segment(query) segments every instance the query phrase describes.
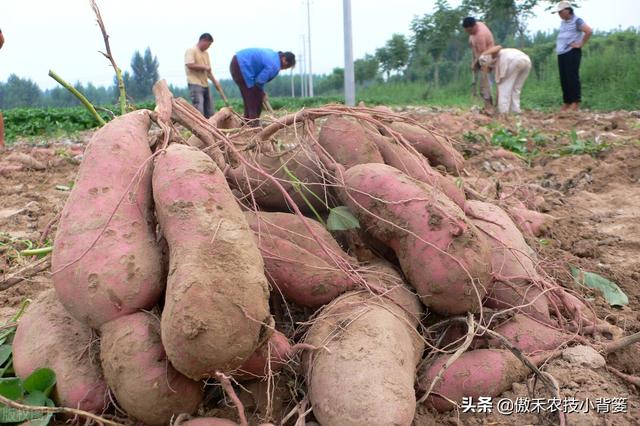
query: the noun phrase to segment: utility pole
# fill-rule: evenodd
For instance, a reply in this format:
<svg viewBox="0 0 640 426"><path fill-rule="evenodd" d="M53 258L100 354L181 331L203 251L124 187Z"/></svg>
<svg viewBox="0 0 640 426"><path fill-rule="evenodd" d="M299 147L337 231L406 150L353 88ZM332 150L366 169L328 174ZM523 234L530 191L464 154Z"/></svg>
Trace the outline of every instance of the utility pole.
<svg viewBox="0 0 640 426"><path fill-rule="evenodd" d="M311 0L307 0L307 27L308 32L307 36L308 46L308 58L309 80L309 97L313 97L314 95L313 76L312 65L311 42L310 4Z"/></svg>
<svg viewBox="0 0 640 426"><path fill-rule="evenodd" d="M355 80L353 54L351 7L351 0L343 0L344 41L344 56L345 60L344 75L345 105L350 106L355 106Z"/></svg>
<svg viewBox="0 0 640 426"><path fill-rule="evenodd" d="M295 90L294 73L294 68L291 68L290 75L291 73L291 97L295 98Z"/></svg>
<svg viewBox="0 0 640 426"><path fill-rule="evenodd" d="M297 61L297 66L299 67L300 85L300 97L305 97L305 74L304 76L305 70L305 62L304 58L305 50L305 44L304 35L302 35L302 49L300 53L299 58Z"/></svg>

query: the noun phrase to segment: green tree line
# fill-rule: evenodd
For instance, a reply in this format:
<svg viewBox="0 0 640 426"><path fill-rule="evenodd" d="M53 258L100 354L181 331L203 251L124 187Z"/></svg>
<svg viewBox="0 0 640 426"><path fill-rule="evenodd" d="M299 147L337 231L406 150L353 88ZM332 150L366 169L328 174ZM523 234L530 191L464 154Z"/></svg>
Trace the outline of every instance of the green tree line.
<svg viewBox="0 0 640 426"><path fill-rule="evenodd" d="M552 106L559 101L559 87L555 49L556 31L531 33L527 29L527 22L537 5L553 6L553 0L464 0L459 7L451 7L447 0L437 0L434 10L421 16L417 16L409 23L407 35L393 34L383 46L355 61L355 75L360 99L378 99L391 103L434 103L445 98L465 97L469 100L471 75L470 71L471 55L467 35L460 26L464 16L473 16L483 21L491 28L497 43L507 47L519 47L531 57L534 69L523 91L523 106L529 101L532 106ZM582 73L586 107L612 109L640 107L640 30L632 29L595 34L584 50ZM79 105L74 97L64 89L59 87L43 91L32 81L12 74L7 81L0 84L0 109L22 107L63 107ZM158 60L148 47L143 53L136 51L131 59L130 68L123 75L130 103L139 104L153 100L151 89L154 82L161 77ZM340 98L343 88L344 69L337 67L327 74L313 76L315 96ZM301 96L301 75L295 70L282 73L267 85L267 89L271 97ZM117 96L115 83L110 87L96 87L92 83L74 85L96 105L115 104ZM232 80L224 79L220 83L228 97L236 99L240 96L237 88ZM172 87L174 95L189 98L186 86ZM588 23L590 17L582 16Z"/></svg>

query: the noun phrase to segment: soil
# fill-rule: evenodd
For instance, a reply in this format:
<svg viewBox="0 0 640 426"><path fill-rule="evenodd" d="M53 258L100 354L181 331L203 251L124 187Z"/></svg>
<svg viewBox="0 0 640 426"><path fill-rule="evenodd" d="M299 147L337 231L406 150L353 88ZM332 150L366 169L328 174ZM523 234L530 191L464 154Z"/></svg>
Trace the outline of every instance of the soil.
<svg viewBox="0 0 640 426"><path fill-rule="evenodd" d="M465 181L484 194L500 193L504 197L517 197L528 206L554 216L556 220L543 236L528 239L530 244L538 253L542 268L560 284L580 292L588 298L599 316L630 334L640 330L640 112L593 113L589 112L554 114L528 111L521 116L495 119L474 111L411 109L403 111L457 140L457 148L467 156L467 175ZM33 260L16 255L18 250L28 248L28 241L38 241L44 228L62 209L82 157L82 149L91 136L91 131L70 138L17 144L0 152L0 275L14 271ZM559 358L549 362L544 368L560 384L560 397L596 402L598 398L626 398L627 413L598 413L594 407L587 413L567 414L568 425L630 425L640 423L640 391L603 368L594 369ZM455 413L435 414L419 406L414 425L452 424L483 425L558 424L558 414L541 414ZM621 307L610 307L600 293L576 285L570 273L571 266L599 274L619 285L629 299L629 305ZM0 323L10 317L25 298L33 298L52 285L49 274L45 272L0 293ZM491 137L499 128L527 130L526 148L537 153L520 158L491 145ZM639 346L621 353L607 356L607 364L630 374L640 374ZM44 170L8 168L5 159L15 151L27 154L45 165ZM498 398L533 398L525 383L515 383L513 388ZM566 148L577 140L587 143L574 154L566 154ZM547 392L538 384L535 397L550 398ZM48 237L55 235L55 226Z"/></svg>

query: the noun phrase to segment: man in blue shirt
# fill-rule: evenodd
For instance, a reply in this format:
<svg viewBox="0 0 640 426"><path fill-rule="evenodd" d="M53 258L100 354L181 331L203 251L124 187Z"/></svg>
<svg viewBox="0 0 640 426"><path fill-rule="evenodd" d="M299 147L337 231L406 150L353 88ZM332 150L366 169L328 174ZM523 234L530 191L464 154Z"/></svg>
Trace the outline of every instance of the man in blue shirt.
<svg viewBox="0 0 640 426"><path fill-rule="evenodd" d="M560 111L565 111L570 110L575 111L579 110L581 99L581 86L579 74L579 69L582 55L581 50L584 45L589 39L592 33L592 29L580 18L575 15L570 1L560 1L557 5L557 12L562 19L556 43L556 51L558 58L559 71L564 103Z"/></svg>
<svg viewBox="0 0 640 426"><path fill-rule="evenodd" d="M251 126L258 126L263 102L267 97L264 91L264 85L276 77L281 70L292 68L295 64L295 55L290 52L277 52L271 49L253 48L238 51L231 60L230 71L234 82L238 85L243 99L244 107L244 116Z"/></svg>

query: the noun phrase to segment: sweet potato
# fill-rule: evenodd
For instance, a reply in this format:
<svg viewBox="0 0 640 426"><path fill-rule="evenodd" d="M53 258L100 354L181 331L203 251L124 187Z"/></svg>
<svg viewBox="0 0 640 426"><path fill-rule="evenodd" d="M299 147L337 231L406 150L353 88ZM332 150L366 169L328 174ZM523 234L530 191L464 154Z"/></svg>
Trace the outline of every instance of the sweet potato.
<svg viewBox="0 0 640 426"><path fill-rule="evenodd" d="M414 146L416 150L426 157L433 166L443 165L448 172L455 175L459 175L464 168L464 157L456 150L448 139L414 125L401 122L394 122L389 125L391 129L399 133L410 143Z"/></svg>
<svg viewBox="0 0 640 426"><path fill-rule="evenodd" d="M256 351L233 375L235 378L247 380L265 377L271 372L276 372L283 367L293 354L291 344L285 335L276 330L268 341L259 348Z"/></svg>
<svg viewBox="0 0 640 426"><path fill-rule="evenodd" d="M529 281L538 278L534 262L537 257L535 253L529 246L519 230L505 211L494 204L473 200L467 202L467 215L472 221L487 237L492 249L492 273L497 279L513 281Z"/></svg>
<svg viewBox="0 0 640 426"><path fill-rule="evenodd" d="M227 129L238 128L242 126L242 122L239 116L232 111L231 108L223 107L207 120L210 123L214 126L220 129ZM197 136L193 135L186 141L188 145L201 149L206 147L205 143L200 140Z"/></svg>
<svg viewBox="0 0 640 426"><path fill-rule="evenodd" d="M391 247L397 255L401 267L410 284L415 288L423 303L436 312L446 315L477 311L491 281L490 261L491 253L485 238L465 216L461 209L442 193L427 184L412 179L396 169L387 165L365 164L350 168L344 174L345 190L341 195L351 211L355 213L365 231Z"/></svg>
<svg viewBox="0 0 640 426"><path fill-rule="evenodd" d="M336 162L348 168L358 164L369 163L384 163L383 159L375 144L368 136L365 130L361 124L340 116L331 116L323 124L319 134L318 142L329 154Z"/></svg>
<svg viewBox="0 0 640 426"><path fill-rule="evenodd" d="M227 419L210 417L199 417L176 424L176 426L239 426L238 423L232 421Z"/></svg>
<svg viewBox="0 0 640 426"><path fill-rule="evenodd" d="M95 133L87 147L75 184L62 212L55 241L52 260L53 282L59 299L72 316L94 328L118 317L154 306L163 292L161 253L155 237L155 227L152 210L151 183L151 163L144 164L151 156L146 135L150 125L149 111L136 111L114 119Z"/></svg>
<svg viewBox="0 0 640 426"><path fill-rule="evenodd" d="M548 322L550 318L549 309L549 302L547 297L535 284L523 282L516 282L510 283L499 281L495 281L492 285L483 303L484 307L500 310L520 307L515 310L544 322Z"/></svg>
<svg viewBox="0 0 640 426"><path fill-rule="evenodd" d="M368 285L375 291L381 288L384 292L382 295L402 308L407 315L412 324L415 326L419 323L423 312L423 306L413 289L406 283L400 274L391 263L380 259L377 259L360 266L359 271Z"/></svg>
<svg viewBox="0 0 640 426"><path fill-rule="evenodd" d="M88 326L72 318L58 300L53 289L42 293L28 308L19 323L13 343L13 364L16 375L23 379L39 368L50 368L56 373L57 383L52 397L59 406L76 408L100 414L107 405L107 385L103 377L99 362L91 357L97 350L97 341Z"/></svg>
<svg viewBox="0 0 640 426"><path fill-rule="evenodd" d="M455 182L451 179L442 175L431 167L427 159L420 155L414 154L407 149L395 143L392 138L383 136L378 133L369 132L369 136L375 143L383 157L385 163L396 168L411 177L415 179L428 184L438 189L454 201L460 208L465 209L465 198L464 191L457 186Z"/></svg>
<svg viewBox="0 0 640 426"><path fill-rule="evenodd" d="M534 320L523 314L516 314L505 322L496 327L494 331L500 334L504 337L515 347L524 353L529 354L540 351L555 349L562 344L570 341L572 337L564 333L543 323ZM489 345L497 347L501 346L500 342L493 338Z"/></svg>
<svg viewBox="0 0 640 426"><path fill-rule="evenodd" d="M307 218L302 218L297 215L289 213L271 212L245 212L245 216L250 227L256 234L277 237L281 238L293 243L314 255L323 259L329 263L337 257L349 263L353 263L354 259L345 253L333 237L321 223L313 219ZM331 256L320 246L316 240L309 232L307 226L311 228L326 248L331 254Z"/></svg>
<svg viewBox="0 0 640 426"><path fill-rule="evenodd" d="M327 303L339 295L353 288L356 284L354 280L338 266L336 262L342 262L346 268L355 268L356 262L343 252L329 233L320 223L310 219L305 219L333 256L328 255L311 236L299 218L293 214L279 213L245 213L250 225L253 230L265 264L265 273L274 287L278 289L286 299L300 306L315 308Z"/></svg>
<svg viewBox="0 0 640 426"><path fill-rule="evenodd" d="M326 205L322 200L326 199L325 178L318 159L316 155L298 148L294 148L286 153L258 154L246 159L253 165L261 168L272 176L276 177L302 212L311 212L307 202L317 210L322 211L326 210ZM244 165L240 165L228 171L229 181L231 185L237 188L245 195L244 201L249 204L253 204L253 199L262 207L270 210L293 211L280 191L273 182L254 170ZM302 185L297 190L293 183L296 178Z"/></svg>
<svg viewBox="0 0 640 426"><path fill-rule="evenodd" d="M553 216L524 208L513 207L509 207L509 212L518 226L524 233L533 237L539 237L550 227L555 220Z"/></svg>
<svg viewBox="0 0 640 426"><path fill-rule="evenodd" d="M305 342L319 349L304 355L308 395L316 418L322 425L408 425L412 423L416 407L414 387L415 371L424 347L418 332L410 324L410 319L399 306L385 298L373 295L367 291L348 292L324 307L310 328Z"/></svg>
<svg viewBox="0 0 640 426"><path fill-rule="evenodd" d="M160 320L150 313L138 312L111 321L101 326L101 346L100 357L105 377L119 404L129 415L149 425L161 425L168 424L174 415L195 412L203 397L200 383L187 378L175 370L167 360L160 336Z"/></svg>
<svg viewBox="0 0 640 426"><path fill-rule="evenodd" d="M505 211L493 204L470 200L467 204L467 214L475 225L487 235L487 239L492 248L492 273L496 281L492 286L484 303L487 307L497 309L506 309L521 305L528 305L518 310L548 323L549 317L548 298L532 283L539 278L534 262L537 257L534 251L530 248L519 230Z"/></svg>
<svg viewBox="0 0 640 426"><path fill-rule="evenodd" d="M207 155L194 148L173 144L156 161L153 177L153 191L158 220L169 246L170 260L166 297L161 323L162 339L168 358L176 369L186 376L196 380L214 375L216 371L226 372L239 368L269 335L264 324L271 324L268 306L269 293L262 260L251 231L221 172Z"/></svg>
<svg viewBox="0 0 640 426"><path fill-rule="evenodd" d="M454 408L453 404L438 395L443 396L460 404L463 396L472 397L475 401L479 396L494 397L499 395L511 387L513 383L523 380L529 373L529 369L508 350L490 349L477 349L462 354L444 373L425 402L440 412L447 411ZM441 355L419 375L418 388L423 393L428 390L432 382L451 355Z"/></svg>

